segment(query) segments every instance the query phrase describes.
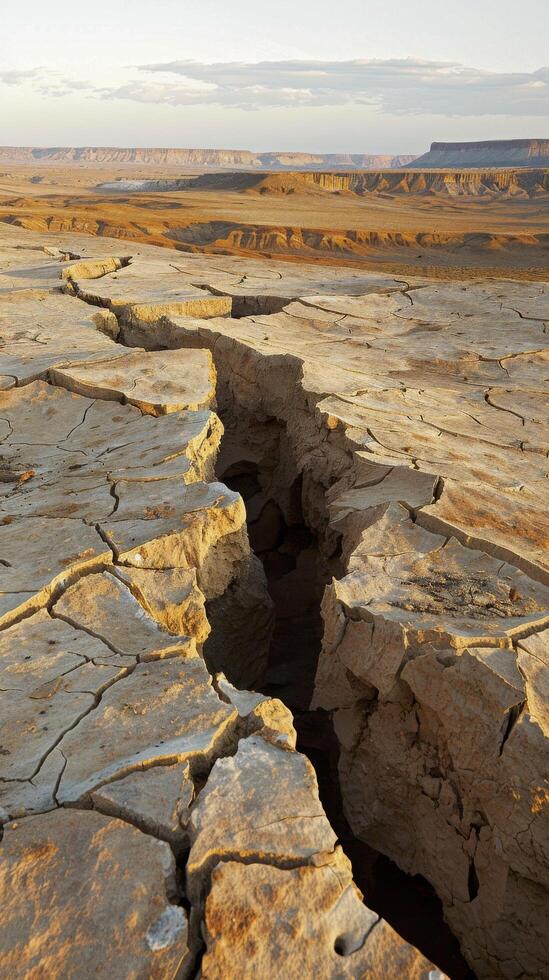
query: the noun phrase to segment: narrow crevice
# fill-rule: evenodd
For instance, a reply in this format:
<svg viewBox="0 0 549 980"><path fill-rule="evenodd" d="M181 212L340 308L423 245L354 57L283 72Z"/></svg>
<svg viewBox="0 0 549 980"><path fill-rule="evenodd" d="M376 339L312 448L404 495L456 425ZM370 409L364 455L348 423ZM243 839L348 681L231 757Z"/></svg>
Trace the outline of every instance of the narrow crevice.
<svg viewBox="0 0 549 980"><path fill-rule="evenodd" d="M499 756L501 756L508 740L525 707L526 703L527 702L523 701L518 704L512 706L506 715L503 723L500 737Z"/></svg>
<svg viewBox="0 0 549 980"><path fill-rule="evenodd" d="M293 296L282 297L277 295L262 295L256 294L232 296L232 304L231 319L237 319L264 314L269 315L282 312L287 305L292 302ZM214 296L228 296L232 295L220 289L203 283L199 283L194 285Z"/></svg>
<svg viewBox="0 0 549 980"><path fill-rule="evenodd" d="M343 849L352 862L354 879L364 896L365 903L389 923L401 936L418 948L453 980L475 980L463 958L457 941L443 919L442 906L431 885L421 876L408 876L389 859L354 836L344 814L338 774L339 746L328 711L309 709L323 633L320 605L326 584L342 574L337 545L330 548L306 518L302 478L291 451L285 428L278 419L235 418L233 405L221 415L226 431L216 477L242 496L246 505L249 539L254 553L262 562L274 608L274 625L266 668L258 691L281 700L292 711L297 734L297 749L307 756L316 771L322 805Z"/></svg>
<svg viewBox="0 0 549 980"><path fill-rule="evenodd" d="M479 889L479 881L473 858L470 862L468 877L468 885L469 901L472 902L477 897Z"/></svg>
<svg viewBox="0 0 549 980"><path fill-rule="evenodd" d="M293 711L298 738L297 749L307 755L316 769L322 805L353 866L354 877L369 906L455 980L474 980L443 917L441 903L425 879L405 874L392 861L354 836L343 812L338 770L338 746L329 712L309 709L322 638L321 601L326 583L345 574L340 562L341 538L328 525L326 492L349 471L353 445L337 426L327 425L321 434L313 405L316 396L303 394L301 380L303 368L299 357L286 357L283 372L278 361L273 357L271 383L276 416L266 416L266 399L259 397L256 408L246 392L251 380L241 375L236 364L218 359L215 333L210 342L189 334L180 346L210 346L217 365L219 414L225 429L216 476L243 496L247 509L249 537L255 555L262 563L275 614L271 640L264 672L258 683L238 684L280 699ZM230 677L235 628L233 619L224 612L212 631L227 662L215 664ZM235 299L232 318L278 312L264 305L264 296ZM256 657L256 639L245 638L238 656ZM292 404L296 425L284 422L290 414L286 400ZM441 479L436 484L434 500L438 499L445 485ZM122 315L119 342L128 342ZM236 394L236 381L242 381L244 398ZM213 621L213 602L207 605L208 620ZM153 344L146 344L147 349L161 349L157 337ZM208 664L207 642L203 651ZM294 455L292 439L298 444Z"/></svg>

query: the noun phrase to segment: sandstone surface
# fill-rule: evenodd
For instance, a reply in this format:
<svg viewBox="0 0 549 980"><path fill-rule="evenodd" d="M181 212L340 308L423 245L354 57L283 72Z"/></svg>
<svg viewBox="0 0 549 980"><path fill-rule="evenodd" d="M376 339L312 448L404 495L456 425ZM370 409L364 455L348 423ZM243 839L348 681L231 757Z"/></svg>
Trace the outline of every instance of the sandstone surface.
<svg viewBox="0 0 549 980"><path fill-rule="evenodd" d="M234 283L232 260L219 261L209 287L232 298L237 318L125 317L123 342L151 348L211 349L218 372L218 406L227 427L225 457L269 467L265 446L276 421L284 454L268 491L290 519L292 485L299 480L303 513L328 555L341 552L342 568L323 596L324 638L312 705L330 712L340 744L340 781L346 815L355 833L411 873L422 873L433 885L471 966L479 977L537 978L546 974L548 901L545 670L549 601L546 537L548 464L547 387L549 300L547 285L488 280L463 283L399 282L383 276L326 274L321 290L306 271L279 273L254 290L252 282ZM205 258L191 255L177 262L184 276L205 275Z"/></svg>
<svg viewBox="0 0 549 980"><path fill-rule="evenodd" d="M212 875L212 887L206 903L205 918L206 951L202 964L202 977L212 980L237 973L241 977L272 977L278 980L301 974L308 977L325 976L346 978L403 976L412 980L441 980L443 975L361 903L352 880L348 864L339 853L335 859L324 865L303 867L288 871L258 863L246 864L228 861L218 865ZM230 927L225 926L226 909L229 905L232 911ZM271 940L268 946L263 940L267 931Z"/></svg>
<svg viewBox="0 0 549 980"><path fill-rule="evenodd" d="M120 978L161 978L174 975L188 960L186 912L174 902L175 862L167 844L142 833L119 820L106 818L97 813L62 810L8 824L4 832L0 873L2 896L2 972L14 978L46 976Z"/></svg>
<svg viewBox="0 0 549 980"><path fill-rule="evenodd" d="M210 317L212 293L204 288L209 266L200 261L183 273L146 252L137 255L131 289L109 286L135 262L114 252L114 243L101 253L76 239L45 247L30 236L8 233L0 251L0 313L6 354L1 363L0 432L2 455L0 506L0 566L1 576L0 687L3 693L0 739L0 872L2 969L11 977L183 978L196 975L201 954L203 976L241 976L251 968L276 975L367 976L407 969L412 977L443 976L364 904L320 801L314 768L297 750L291 714L279 699L241 688L263 676L272 624L272 606L261 565L250 551L243 498L213 477L223 427L215 413L216 381L209 344L175 351L128 348L125 331L154 332L161 321L178 332L179 295L198 297L196 311ZM271 294L279 305L307 293L307 275L285 283L273 273ZM360 283L335 274L333 291L360 296ZM537 621L543 585L528 592L526 614ZM239 286L235 264L211 277ZM217 311L231 312L234 296L222 289ZM256 923L242 945L239 922ZM536 657L535 647L523 646L522 658ZM390 281L383 292L389 296L399 285ZM262 279L256 262L249 275Z"/></svg>

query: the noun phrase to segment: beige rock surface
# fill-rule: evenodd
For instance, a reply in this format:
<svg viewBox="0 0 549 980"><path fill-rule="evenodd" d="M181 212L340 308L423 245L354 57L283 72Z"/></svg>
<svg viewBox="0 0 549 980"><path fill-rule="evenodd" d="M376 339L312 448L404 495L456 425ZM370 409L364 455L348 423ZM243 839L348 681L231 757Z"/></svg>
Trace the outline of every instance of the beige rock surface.
<svg viewBox="0 0 549 980"><path fill-rule="evenodd" d="M28 517L24 519L14 519L2 527L2 562L0 566L0 615L2 624L7 624L22 614L43 607L56 589L68 583L73 576L109 563L112 559L112 553L96 529L77 519Z"/></svg>
<svg viewBox="0 0 549 980"><path fill-rule="evenodd" d="M247 863L256 860L286 868L313 862L318 856L332 853L337 840L328 822L319 799L315 773L310 763L301 755L267 742L257 735L240 740L236 755L217 760L205 787L192 810L189 827L192 844L187 866L187 890L193 901L198 901L207 892L211 870L219 860L238 859Z"/></svg>
<svg viewBox="0 0 549 980"><path fill-rule="evenodd" d="M194 316L221 316L230 314L232 305L230 298L213 296L183 280L177 269L164 260L149 260L145 262L138 259L109 275L89 281L87 276L80 278L76 269L71 276L71 285L78 296L86 302L104 306L123 318L135 316L145 320L168 314L176 314Z"/></svg>
<svg viewBox="0 0 549 980"><path fill-rule="evenodd" d="M177 854L188 842L187 826L190 807L194 794L194 787L188 763L169 765L160 765L137 772L108 784L93 792L91 798L94 808L105 814L120 818L135 825L144 832L169 843Z"/></svg>
<svg viewBox="0 0 549 980"><path fill-rule="evenodd" d="M116 356L122 352L105 331L110 327L107 312L87 307L74 298L42 291L23 294L0 294L0 330L3 341L1 374L12 378L14 383L25 384L45 376L50 369L68 363L73 359L80 361Z"/></svg>
<svg viewBox="0 0 549 980"><path fill-rule="evenodd" d="M220 701L211 685L211 680L203 662L191 645L187 656L139 664L131 673L106 690L98 706L64 737L61 747L66 763L56 795L60 803L75 803L87 799L94 789L138 770L180 762L189 762L193 772L206 772L216 755L230 749L235 733L236 711Z"/></svg>
<svg viewBox="0 0 549 980"><path fill-rule="evenodd" d="M362 904L359 893L353 883L348 863L339 854L324 866L286 870L255 863L245 865L230 861L221 863L213 870L211 890L206 901L204 919L206 951L202 961L201 976L206 980L218 980L229 976L286 978L290 977L389 978L401 976L411 980L444 980L444 975L398 936L387 924Z"/></svg>
<svg viewBox="0 0 549 980"><path fill-rule="evenodd" d="M539 980L547 966L547 628L549 624L545 489L549 475L547 388L549 302L546 283L398 281L390 277L280 263L166 252L141 245L122 259L116 241L39 236L5 227L0 265L0 437L3 454L0 486L1 672L10 700L4 764L21 775L1 784L3 817L70 804L77 819L108 819L79 808L97 805L126 816L124 831L157 845L150 834L167 836L178 850L189 833L192 845L187 874L194 940L206 898L207 975L222 975L232 942L243 968L298 971L291 946L266 941L298 929L305 963L341 976L384 972L423 976L424 960L377 922L363 946L341 957L330 942L343 908L349 921L370 921L352 887L334 873L335 837L321 808L310 764L292 750L293 728L283 705L215 686L196 648L208 645L205 600L219 648L232 616L242 642L226 642L227 659L254 660L244 626L265 622L265 607L247 606L240 574L250 558L242 499L211 479L222 426L205 405L204 367L212 353L218 375L216 398L227 426L222 465L246 459L258 467L274 452L254 506L259 513L271 499L291 521L297 486L305 522L318 536L323 555L341 561L323 599L324 637L313 702L331 713L340 746L340 782L346 816L355 834L432 884L478 980ZM16 959L41 954L21 932ZM40 828L63 814L38 814L19 823ZM153 932L153 947L173 924L171 911ZM234 920L221 911L228 893L239 898ZM154 976L144 952L134 974ZM321 917L308 913L309 893L325 911ZM193 797L188 830L176 825ZM77 952L69 941L62 951L69 965ZM136 859L133 882L150 871ZM298 586L304 566L298 561L290 582ZM92 911L81 928L93 931Z"/></svg>
<svg viewBox="0 0 549 980"><path fill-rule="evenodd" d="M55 977L141 978L164 978L173 976L188 961L186 913L182 907L174 903L175 865L169 847L123 822L94 813L62 810L8 824L4 832L0 870L0 892L2 896L2 971L12 978Z"/></svg>
<svg viewBox="0 0 549 980"><path fill-rule="evenodd" d="M154 621L175 635L184 635L192 637L200 648L208 636L210 628L205 609L205 597L198 587L196 580L196 569L142 569L125 566L116 566L114 570L117 577L127 585L140 604L149 614Z"/></svg>
<svg viewBox="0 0 549 980"><path fill-rule="evenodd" d="M96 639L54 620L43 610L0 634L0 687L5 692L0 729L2 752L0 759L0 804L8 812L53 807L57 773L50 773L49 785L36 777L44 771L44 764L65 734L83 719L106 688L124 673L113 660L110 649Z"/></svg>
<svg viewBox="0 0 549 980"><path fill-rule="evenodd" d="M101 526L101 531L112 550L117 564L143 569L196 569L198 586L208 599L221 595L232 580L239 564L249 551L245 525L245 511L241 497L219 484L196 483L185 485L179 478L146 483L146 497L138 481L122 481L114 484L119 506Z"/></svg>
<svg viewBox="0 0 549 980"><path fill-rule="evenodd" d="M118 351L115 358L71 365L65 368L56 368L51 371L51 377L54 384L62 386L87 397L122 400L151 415L160 415L185 409L195 411L214 407L215 395L215 372L211 355L208 351L196 351L168 353L162 351L150 352L135 351L121 356Z"/></svg>
<svg viewBox="0 0 549 980"><path fill-rule="evenodd" d="M268 697L264 695L236 689L222 673L215 676L215 682L216 688L222 697L235 706L244 725L244 734L260 734L264 740L296 749L297 736L293 722L293 716L289 710L279 699Z"/></svg>
<svg viewBox="0 0 549 980"><path fill-rule="evenodd" d="M84 576L66 590L53 608L53 615L59 617L77 628L101 639L121 658L130 658L133 663L186 655L188 644L179 637L175 637L159 627L143 608L126 585L111 573L103 573Z"/></svg>

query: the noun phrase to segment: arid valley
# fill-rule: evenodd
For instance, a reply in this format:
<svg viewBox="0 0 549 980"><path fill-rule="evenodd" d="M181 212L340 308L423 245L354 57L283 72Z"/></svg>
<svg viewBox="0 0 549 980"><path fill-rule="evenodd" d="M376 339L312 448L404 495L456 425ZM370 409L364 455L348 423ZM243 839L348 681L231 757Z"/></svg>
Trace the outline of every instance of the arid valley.
<svg viewBox="0 0 549 980"><path fill-rule="evenodd" d="M332 170L260 172L201 167L183 168L174 164L33 162L8 164L0 158L0 221L35 231L83 233L207 254L252 256L384 271L402 276L425 275L435 278L464 279L476 274L532 280L546 279L549 263L549 169L420 170L404 169L358 171Z"/></svg>

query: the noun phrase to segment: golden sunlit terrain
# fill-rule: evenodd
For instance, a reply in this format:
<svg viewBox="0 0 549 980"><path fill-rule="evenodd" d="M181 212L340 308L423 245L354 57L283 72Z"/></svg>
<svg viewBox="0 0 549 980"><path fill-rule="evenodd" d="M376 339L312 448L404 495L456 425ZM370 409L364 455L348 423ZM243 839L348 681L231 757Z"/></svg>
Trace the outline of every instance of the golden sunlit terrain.
<svg viewBox="0 0 549 980"><path fill-rule="evenodd" d="M0 221L37 231L86 233L212 254L272 257L297 261L338 263L406 275L423 275L460 279L476 274L531 279L546 279L549 267L549 170L457 171L422 171L398 170L350 173L205 173L167 166L33 164L5 164L0 177ZM152 183L135 191L136 182L145 180Z"/></svg>

